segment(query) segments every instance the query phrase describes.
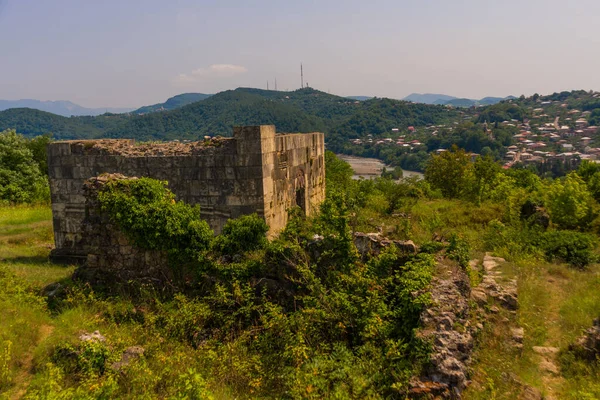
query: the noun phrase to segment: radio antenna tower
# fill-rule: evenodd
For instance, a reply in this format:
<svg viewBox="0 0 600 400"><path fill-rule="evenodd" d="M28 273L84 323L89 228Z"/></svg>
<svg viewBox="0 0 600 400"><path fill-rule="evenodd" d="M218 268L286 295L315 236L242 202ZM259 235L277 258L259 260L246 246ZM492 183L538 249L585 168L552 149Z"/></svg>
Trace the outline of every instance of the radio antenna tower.
<svg viewBox="0 0 600 400"><path fill-rule="evenodd" d="M267 90L269 90L269 83L267 79Z"/></svg>
<svg viewBox="0 0 600 400"><path fill-rule="evenodd" d="M304 88L303 73L303 67L301 62L301 88Z"/></svg>
<svg viewBox="0 0 600 400"><path fill-rule="evenodd" d="M277 91L277 83L276 76L274 80L275 89L273 90Z"/></svg>

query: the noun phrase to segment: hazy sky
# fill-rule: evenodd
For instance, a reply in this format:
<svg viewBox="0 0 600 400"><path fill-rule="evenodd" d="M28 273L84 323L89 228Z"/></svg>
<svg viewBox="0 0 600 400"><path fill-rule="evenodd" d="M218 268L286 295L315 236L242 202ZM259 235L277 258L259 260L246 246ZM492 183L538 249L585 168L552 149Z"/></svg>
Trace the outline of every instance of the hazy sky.
<svg viewBox="0 0 600 400"><path fill-rule="evenodd" d="M173 95L184 92L212 93L241 86L266 88L267 79L272 87L276 76L279 90L295 89L300 86L299 64L304 63L305 80L314 88L340 95L367 95L401 98L413 92L433 92L473 98L553 92L574 89L600 89L600 0L295 0L0 0L0 99L70 100L87 107L133 107L160 102Z"/></svg>

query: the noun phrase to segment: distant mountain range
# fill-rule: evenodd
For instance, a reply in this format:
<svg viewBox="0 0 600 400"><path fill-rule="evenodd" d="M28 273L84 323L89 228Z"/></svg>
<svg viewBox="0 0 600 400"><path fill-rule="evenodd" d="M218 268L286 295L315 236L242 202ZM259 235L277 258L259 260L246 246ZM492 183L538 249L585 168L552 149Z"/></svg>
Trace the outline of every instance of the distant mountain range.
<svg viewBox="0 0 600 400"><path fill-rule="evenodd" d="M211 94L195 93L186 93L174 96L163 103L147 106L142 107L132 112L132 113L137 114L145 114L153 112L162 111L167 111L175 109L198 101L204 100L212 96Z"/></svg>
<svg viewBox="0 0 600 400"><path fill-rule="evenodd" d="M93 108L89 108L81 106L70 101L43 101L32 99L10 100L0 100L0 111L19 108L28 108L47 112L65 117L78 116L96 116L108 113L118 114L127 113L131 113L140 115L160 111L169 111L208 98L212 94L194 93L186 93L170 97L163 103L146 106L137 109L133 108L117 108L113 107Z"/></svg>
<svg viewBox="0 0 600 400"><path fill-rule="evenodd" d="M503 98L499 97L486 97L479 100L474 99L462 98L441 94L425 94L413 93L402 100L418 103L441 105L449 105L457 107L466 107L492 105L496 104L504 100L515 99L514 95Z"/></svg>
<svg viewBox="0 0 600 400"><path fill-rule="evenodd" d="M86 108L69 101L43 101L31 99L22 99L20 100L0 100L0 111L15 108L29 108L49 112L54 114L68 117L73 116L94 116L103 114L107 112L112 113L123 113L132 111L134 108L116 108L112 107L96 108Z"/></svg>

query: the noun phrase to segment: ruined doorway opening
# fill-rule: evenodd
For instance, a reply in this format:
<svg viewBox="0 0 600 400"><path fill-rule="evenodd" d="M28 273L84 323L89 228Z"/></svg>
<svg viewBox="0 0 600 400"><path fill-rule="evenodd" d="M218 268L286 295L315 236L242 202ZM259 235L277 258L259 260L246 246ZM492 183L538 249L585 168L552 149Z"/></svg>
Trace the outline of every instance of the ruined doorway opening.
<svg viewBox="0 0 600 400"><path fill-rule="evenodd" d="M301 209L306 216L307 212L307 201L304 171L301 169L299 169L296 179L295 185L296 189L295 194L295 202L297 206L301 208Z"/></svg>

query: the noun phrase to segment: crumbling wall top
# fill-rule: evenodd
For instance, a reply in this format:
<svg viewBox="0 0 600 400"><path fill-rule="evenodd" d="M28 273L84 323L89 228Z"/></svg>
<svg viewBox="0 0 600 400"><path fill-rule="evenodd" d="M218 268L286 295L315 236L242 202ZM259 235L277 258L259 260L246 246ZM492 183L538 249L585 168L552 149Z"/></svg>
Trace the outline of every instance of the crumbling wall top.
<svg viewBox="0 0 600 400"><path fill-rule="evenodd" d="M109 139L89 140L80 140L66 141L70 146L71 154L94 155L119 155L129 157L152 156L179 156L203 154L212 149L224 147L231 140L230 138L214 137L200 141L190 142L148 142L136 144L134 140Z"/></svg>

